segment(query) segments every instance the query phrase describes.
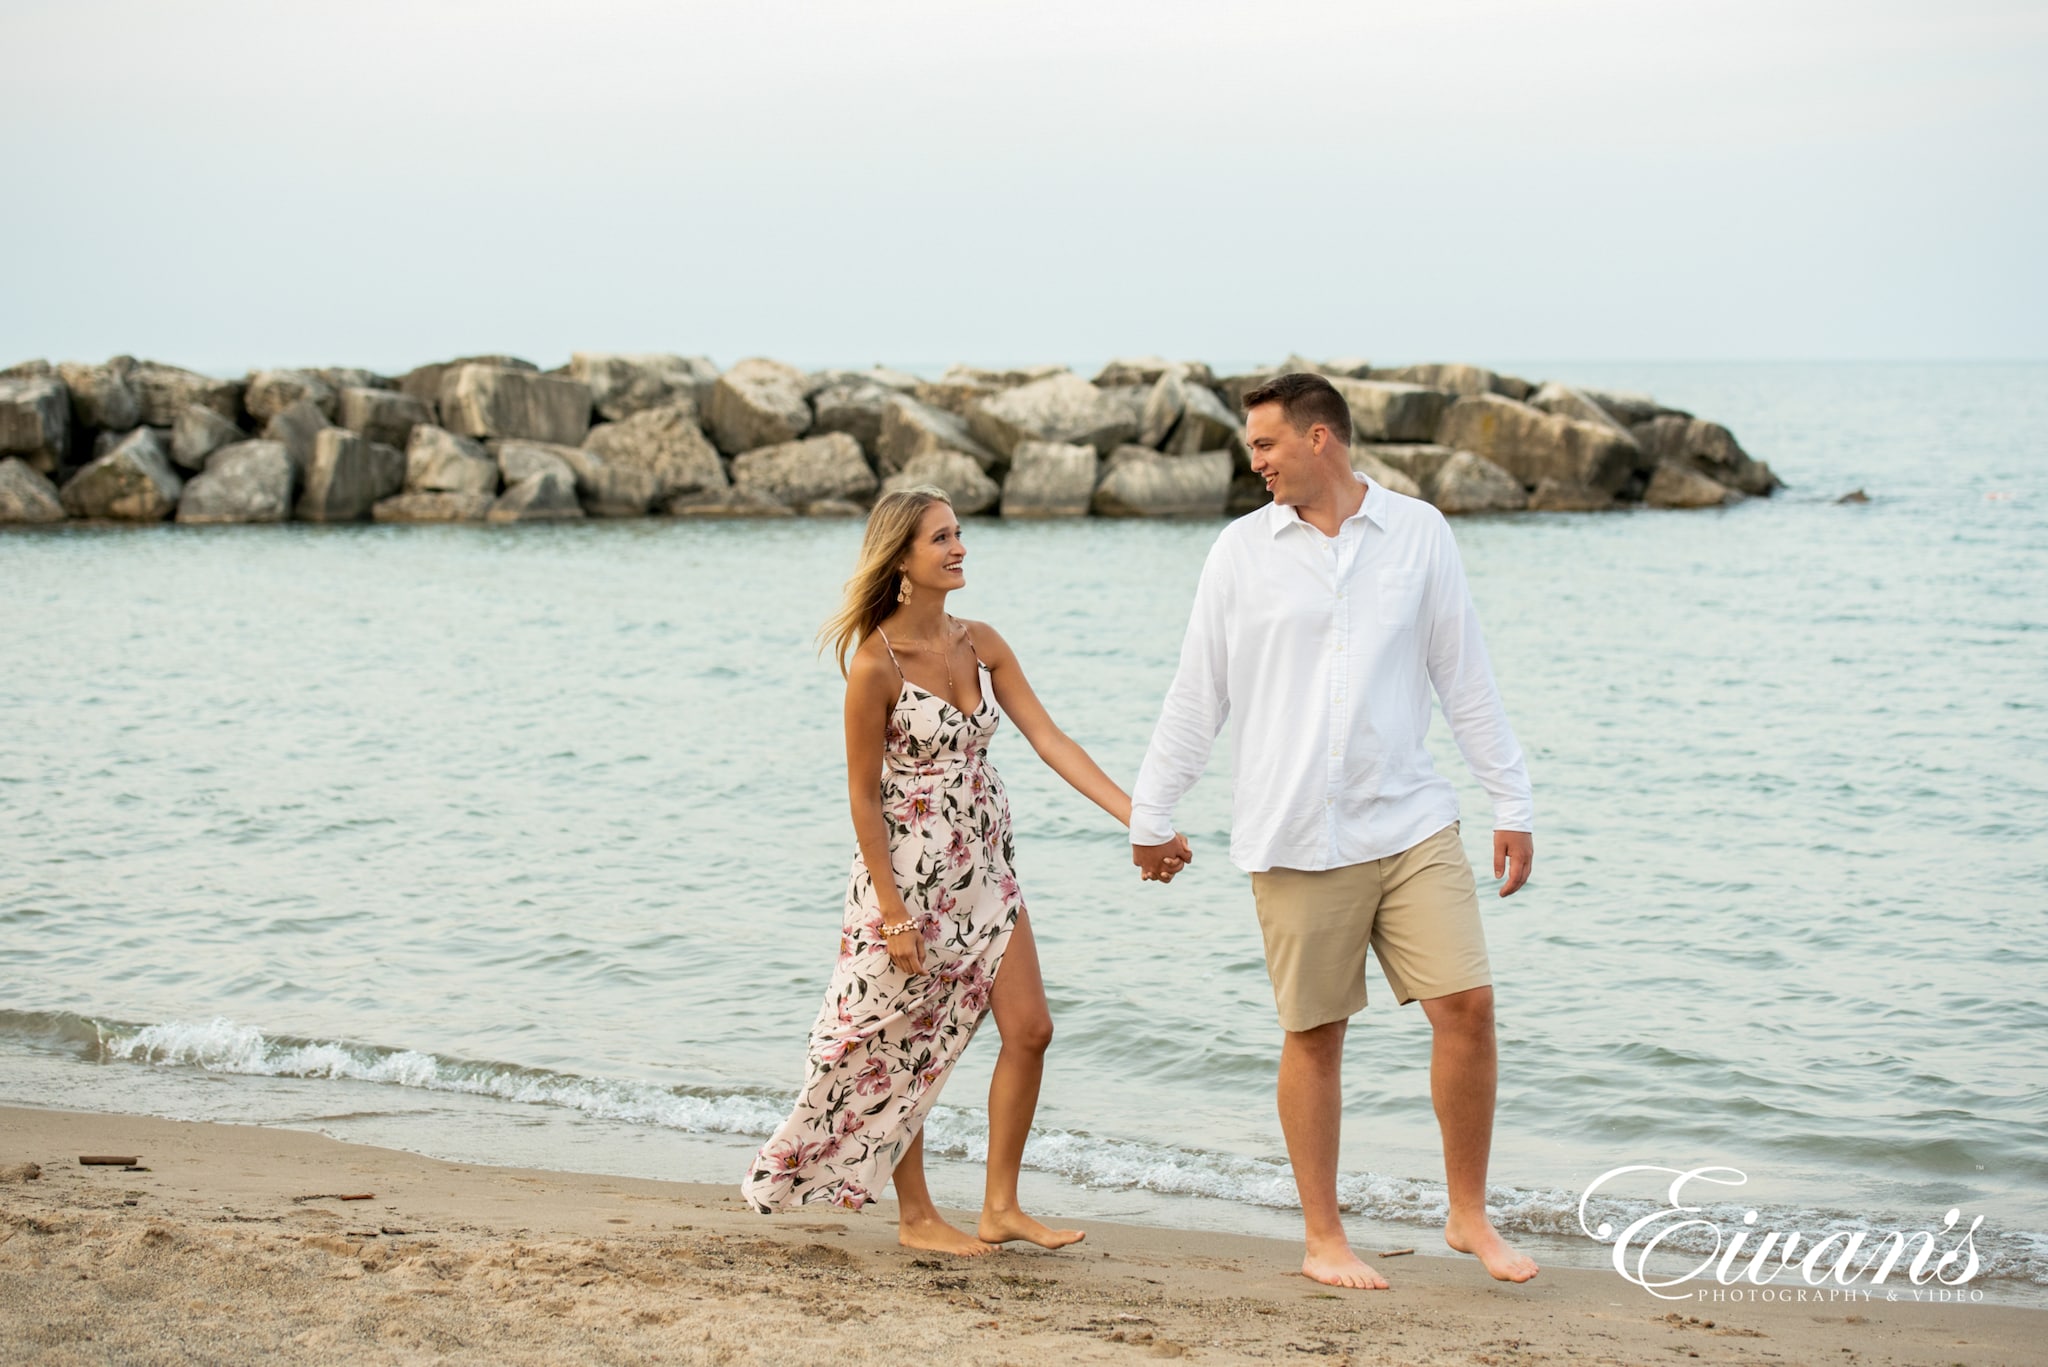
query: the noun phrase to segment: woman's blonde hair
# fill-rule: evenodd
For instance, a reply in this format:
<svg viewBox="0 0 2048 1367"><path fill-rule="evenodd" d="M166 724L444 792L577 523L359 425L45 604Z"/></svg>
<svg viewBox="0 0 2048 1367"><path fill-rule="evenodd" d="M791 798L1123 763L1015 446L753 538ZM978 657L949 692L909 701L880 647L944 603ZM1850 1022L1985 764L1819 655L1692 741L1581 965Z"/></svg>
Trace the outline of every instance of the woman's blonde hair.
<svg viewBox="0 0 2048 1367"><path fill-rule="evenodd" d="M946 492L932 485L919 485L882 495L870 512L855 573L846 581L841 608L819 629L820 651L831 650L845 676L850 656L895 608L902 581L898 566L910 546L925 511L935 503L951 504Z"/></svg>

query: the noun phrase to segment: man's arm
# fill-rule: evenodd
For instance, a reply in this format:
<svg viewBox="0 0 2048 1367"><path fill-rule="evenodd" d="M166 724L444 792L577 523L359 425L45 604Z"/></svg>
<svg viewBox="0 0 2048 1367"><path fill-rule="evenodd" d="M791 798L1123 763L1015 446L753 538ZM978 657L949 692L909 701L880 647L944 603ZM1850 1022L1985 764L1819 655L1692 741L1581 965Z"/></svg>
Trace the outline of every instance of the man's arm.
<svg viewBox="0 0 2048 1367"><path fill-rule="evenodd" d="M1130 829L1135 861L1152 878L1177 838L1172 824L1172 810L1205 770L1214 742L1228 716L1226 619L1229 603L1228 553L1220 539L1207 556L1198 586L1176 673L1167 691L1160 716L1133 788Z"/></svg>
<svg viewBox="0 0 2048 1367"><path fill-rule="evenodd" d="M1454 538L1446 524L1441 527L1429 578L1427 670L1454 738L1468 767L1492 800L1494 811L1494 876L1508 876L1498 895L1507 896L1525 883L1533 860L1533 793L1523 753L1506 717Z"/></svg>

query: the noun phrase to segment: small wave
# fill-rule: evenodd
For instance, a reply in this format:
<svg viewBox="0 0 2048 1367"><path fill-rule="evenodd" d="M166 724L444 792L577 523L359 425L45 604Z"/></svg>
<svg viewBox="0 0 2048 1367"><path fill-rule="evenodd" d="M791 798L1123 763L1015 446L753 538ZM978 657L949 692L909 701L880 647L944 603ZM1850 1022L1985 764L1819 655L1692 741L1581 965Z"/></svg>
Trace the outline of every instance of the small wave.
<svg viewBox="0 0 2048 1367"><path fill-rule="evenodd" d="M224 1018L139 1025L102 1021L69 1013L0 1011L0 1036L63 1048L99 1062L192 1067L211 1072L291 1078L334 1078L568 1109L596 1118L700 1134L767 1136L787 1114L792 1094L778 1090L718 1090L590 1077L499 1062L473 1061L377 1045L268 1034ZM1291 1167L1283 1161L1042 1128L1026 1144L1024 1165L1087 1187L1200 1197L1279 1209L1298 1208ZM1815 1237L1864 1230L1873 1236L1916 1225L1912 1217L1895 1224L1803 1208L1730 1204L1703 1207L1697 1222L1670 1232L1662 1246L1677 1252L1712 1255L1758 1211L1757 1229L1798 1230ZM1449 1213L1444 1184L1369 1173L1344 1173L1339 1175L1339 1200L1349 1213L1390 1224L1440 1225ZM1580 1237L1577 1191L1497 1185L1488 1188L1488 1209L1503 1232ZM2048 1286L2048 1233L1981 1230L1978 1245L1984 1275ZM986 1115L973 1109L935 1106L926 1125L927 1150L937 1156L980 1162L987 1152ZM1653 1201L1603 1196L1589 1218L1623 1227L1661 1207Z"/></svg>

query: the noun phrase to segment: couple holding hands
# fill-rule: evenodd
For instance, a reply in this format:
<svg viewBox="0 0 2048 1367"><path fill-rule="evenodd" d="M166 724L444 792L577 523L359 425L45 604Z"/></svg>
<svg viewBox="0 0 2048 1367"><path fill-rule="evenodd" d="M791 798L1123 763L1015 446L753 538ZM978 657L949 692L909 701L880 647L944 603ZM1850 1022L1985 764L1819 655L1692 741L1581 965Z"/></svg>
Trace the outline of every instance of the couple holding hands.
<svg viewBox="0 0 2048 1367"><path fill-rule="evenodd" d="M965 583L959 521L938 489L901 490L877 500L842 609L822 632L844 669L849 798L856 838L837 964L809 1040L807 1078L792 1113L757 1154L741 1189L763 1213L815 1201L859 1209L894 1181L903 1245L970 1256L1018 1239L1056 1249L1084 1236L1046 1226L1020 1209L1016 1184L1053 1029L1030 923L1013 869L1010 813L987 747L1003 711L1060 777L1128 827L1141 878L1170 882L1194 857L1170 813L1202 773L1225 718L1235 719L1231 861L1249 873L1282 1032L1277 1106L1305 1218L1304 1275L1329 1285L1379 1289L1388 1283L1349 1248L1337 1201L1342 1046L1349 1017L1365 1007L1368 946L1401 1003L1420 1000L1432 1026L1431 1091L1443 1138L1449 1205L1444 1240L1501 1280L1528 1281L1538 1267L1492 1229L1484 1202L1497 1073L1491 982L1473 874L1460 841L1455 791L1424 750L1433 687L1463 757L1494 803L1494 872L1506 897L1527 881L1533 855L1531 782L1498 694L1454 539L1441 512L1353 473L1346 401L1322 376L1292 372L1245 394L1245 441L1274 501L1226 526L1205 560L1178 666L1133 791L1128 797L1046 713L1007 642L989 625L949 617L945 598ZM946 1076L987 1012L1002 1037L989 1091L986 1200L972 1234L944 1221L924 1180L922 1126Z"/></svg>

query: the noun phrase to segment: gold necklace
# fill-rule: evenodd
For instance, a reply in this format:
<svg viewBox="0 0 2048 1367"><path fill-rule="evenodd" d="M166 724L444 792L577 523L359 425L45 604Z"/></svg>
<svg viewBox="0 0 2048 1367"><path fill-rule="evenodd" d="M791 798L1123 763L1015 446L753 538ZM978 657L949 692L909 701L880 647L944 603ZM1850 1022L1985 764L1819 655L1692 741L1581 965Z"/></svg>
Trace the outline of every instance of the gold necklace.
<svg viewBox="0 0 2048 1367"><path fill-rule="evenodd" d="M951 662L950 642L941 654L946 670L948 694L957 696ZM911 641L900 642L909 645L923 653L931 653L937 648L928 643ZM952 620L948 614L947 623L951 624Z"/></svg>

